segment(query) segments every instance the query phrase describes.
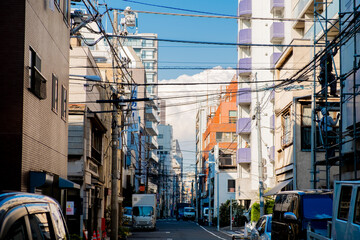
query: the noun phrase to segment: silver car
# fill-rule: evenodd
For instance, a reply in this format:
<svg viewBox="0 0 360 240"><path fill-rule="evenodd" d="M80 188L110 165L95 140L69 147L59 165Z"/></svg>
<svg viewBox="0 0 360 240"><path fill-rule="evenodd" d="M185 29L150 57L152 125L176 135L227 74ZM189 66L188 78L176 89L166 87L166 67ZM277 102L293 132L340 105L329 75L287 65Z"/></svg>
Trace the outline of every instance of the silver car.
<svg viewBox="0 0 360 240"><path fill-rule="evenodd" d="M263 215L258 221L255 226L251 231L251 239L254 240L270 240L271 238L271 225L272 215L270 214L266 215Z"/></svg>

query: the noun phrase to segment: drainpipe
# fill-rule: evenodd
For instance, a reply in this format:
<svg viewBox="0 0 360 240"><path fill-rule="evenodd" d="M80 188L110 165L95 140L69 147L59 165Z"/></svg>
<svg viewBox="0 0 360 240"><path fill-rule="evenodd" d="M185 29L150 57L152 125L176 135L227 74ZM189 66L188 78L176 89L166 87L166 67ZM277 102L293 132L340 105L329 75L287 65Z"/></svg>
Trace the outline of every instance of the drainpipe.
<svg viewBox="0 0 360 240"><path fill-rule="evenodd" d="M296 138L296 128L297 112L297 108L296 104L298 100L299 99L309 97L311 97L311 95L307 95L309 96L293 97L294 116L293 133L293 190L296 190L297 188L297 158L296 143L297 145Z"/></svg>

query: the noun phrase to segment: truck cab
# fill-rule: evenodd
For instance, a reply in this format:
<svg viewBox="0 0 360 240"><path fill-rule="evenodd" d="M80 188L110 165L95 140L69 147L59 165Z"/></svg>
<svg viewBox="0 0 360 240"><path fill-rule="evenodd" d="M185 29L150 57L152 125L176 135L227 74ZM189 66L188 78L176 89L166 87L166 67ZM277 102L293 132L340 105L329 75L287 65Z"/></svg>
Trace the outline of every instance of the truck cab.
<svg viewBox="0 0 360 240"><path fill-rule="evenodd" d="M360 181L339 181L335 182L334 189L334 201L331 234L331 239L360 239Z"/></svg>

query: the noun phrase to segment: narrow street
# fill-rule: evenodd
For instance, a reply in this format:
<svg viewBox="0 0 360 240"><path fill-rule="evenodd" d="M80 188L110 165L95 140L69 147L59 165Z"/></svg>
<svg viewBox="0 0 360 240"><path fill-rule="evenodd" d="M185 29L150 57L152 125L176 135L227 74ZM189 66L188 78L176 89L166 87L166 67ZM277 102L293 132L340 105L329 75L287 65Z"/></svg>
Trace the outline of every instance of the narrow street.
<svg viewBox="0 0 360 240"><path fill-rule="evenodd" d="M191 239L202 240L200 239L209 240L216 240L220 239L224 240L231 239L229 235L217 231L215 227L201 226L192 221L177 221L174 219L161 219L157 221L157 227L156 231L138 231L132 232L132 235L128 238L129 240L136 239L149 239L172 240L176 240L180 239L182 240Z"/></svg>

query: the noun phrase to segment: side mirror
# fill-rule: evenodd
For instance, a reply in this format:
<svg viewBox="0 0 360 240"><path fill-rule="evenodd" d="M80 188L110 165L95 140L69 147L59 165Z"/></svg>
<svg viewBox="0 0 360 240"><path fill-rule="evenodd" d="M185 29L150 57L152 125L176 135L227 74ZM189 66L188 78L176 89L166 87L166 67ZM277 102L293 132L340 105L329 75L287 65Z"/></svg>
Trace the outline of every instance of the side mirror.
<svg viewBox="0 0 360 240"><path fill-rule="evenodd" d="M259 227L258 230L259 235L261 235L264 231L265 230L261 227Z"/></svg>
<svg viewBox="0 0 360 240"><path fill-rule="evenodd" d="M285 212L284 215L284 219L289 220L294 222L298 220L297 219L296 215L292 212Z"/></svg>

